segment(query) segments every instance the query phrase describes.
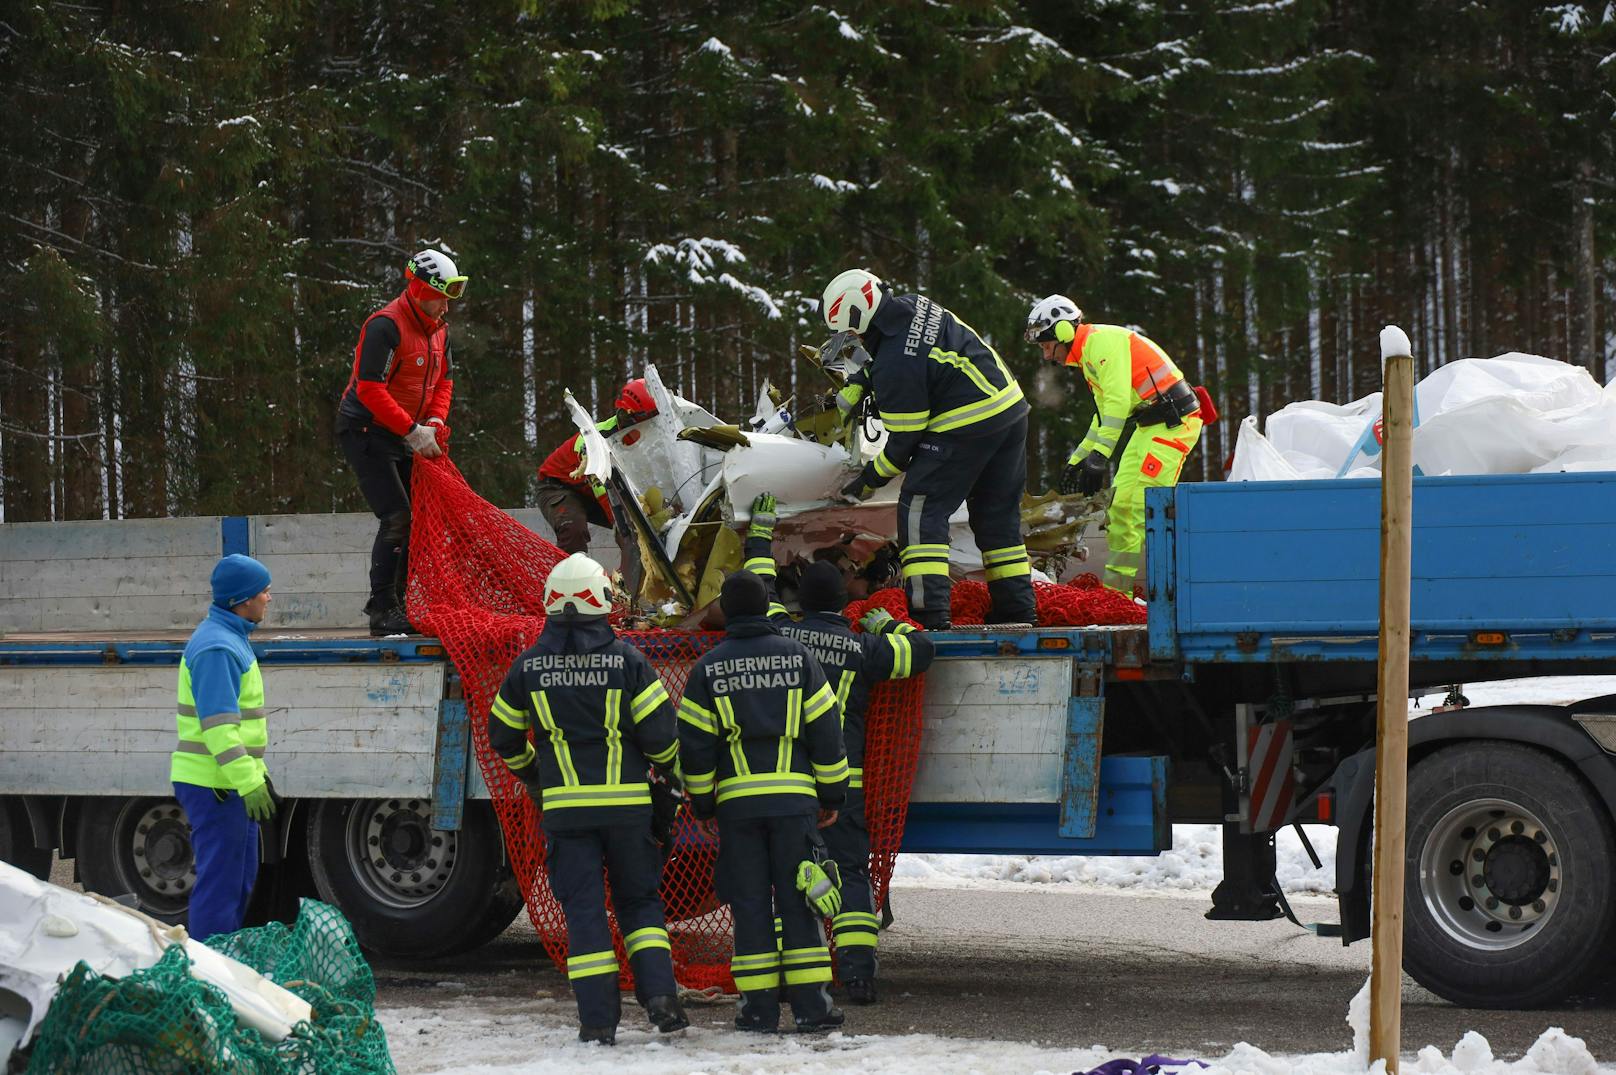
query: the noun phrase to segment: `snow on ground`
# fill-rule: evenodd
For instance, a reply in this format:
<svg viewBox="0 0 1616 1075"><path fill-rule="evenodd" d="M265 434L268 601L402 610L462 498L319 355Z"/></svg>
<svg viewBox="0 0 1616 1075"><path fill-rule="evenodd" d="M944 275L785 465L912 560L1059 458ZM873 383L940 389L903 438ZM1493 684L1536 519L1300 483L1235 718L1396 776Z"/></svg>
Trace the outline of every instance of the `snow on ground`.
<svg viewBox="0 0 1616 1075"><path fill-rule="evenodd" d="M1001 883L1066 884L1132 890L1145 895L1210 891L1222 877L1221 832L1216 825L1174 825L1172 849L1151 857L1116 857L900 854L894 873L894 884L933 887L978 887ZM1467 686L1462 691L1472 707L1507 704L1560 704L1616 692L1616 676L1587 676L1498 681ZM1330 896L1335 884L1336 831L1332 826L1308 825L1303 827L1324 868L1315 869L1295 831L1286 828L1276 839L1278 878L1287 894ZM1411 702L1410 715L1423 715L1442 703L1447 691L1437 691Z"/></svg>
<svg viewBox="0 0 1616 1075"><path fill-rule="evenodd" d="M985 1041L918 1034L757 1037L710 1026L716 1012L727 1023L733 1008L692 1006L695 1027L668 1038L640 1028L631 1002L625 1003L625 1021L615 1050L576 1042L576 1013L571 1001L540 996L499 1002L451 1000L435 1007L379 1008L400 1075L612 1075L625 1070L652 1075L877 1075L924 1072L928 1075L1028 1075L1085 1072L1112 1058L1141 1055L1137 1042L1075 1049L1028 1042ZM1217 825L1175 825L1173 849L1154 857L901 855L893 878L900 887L982 887L1027 883L1122 889L1138 895L1174 895L1211 890L1221 876L1221 839ZM1551 1026L1519 1061L1495 1060L1485 1037L1471 1030L1452 1046L1408 1046L1401 1072L1410 1075L1616 1075L1616 1065L1598 1063L1583 1041ZM1366 991L1353 1001L1356 1050L1298 1056L1272 1055L1243 1042L1223 1057L1202 1057L1211 1064L1203 1075L1359 1075L1383 1072L1381 1065L1366 1066ZM1480 684L1464 690L1472 705L1561 702L1616 692L1616 677L1565 677ZM1327 895L1334 887L1335 830L1325 825L1304 827L1325 867L1315 871L1295 833L1287 830L1277 838L1278 875L1287 893ZM1425 705L1441 704L1441 694L1423 698Z"/></svg>
<svg viewBox="0 0 1616 1075"><path fill-rule="evenodd" d="M571 1002L538 997L492 1008L488 1003L452 1002L438 1007L378 1009L399 1073L407 1075L612 1075L628 1070L641 1075L841 1075L852 1070L864 1075L953 1075L1051 1075L1089 1071L1108 1060L1140 1053L1099 1044L1077 1049L1028 1043L947 1038L923 1034L884 1036L845 1034L764 1037L700 1025L706 1010L697 1010L698 1025L680 1034L662 1037L626 1018L615 1048L579 1044ZM1550 1027L1518 1062L1495 1060L1485 1038L1471 1030L1450 1050L1427 1045L1400 1066L1406 1075L1616 1075L1616 1067L1599 1065L1582 1040ZM1367 986L1353 1002L1356 1047L1353 1051L1295 1056L1273 1055L1242 1041L1223 1057L1199 1058L1209 1063L1203 1075L1357 1075L1383 1073L1383 1065L1367 1066Z"/></svg>

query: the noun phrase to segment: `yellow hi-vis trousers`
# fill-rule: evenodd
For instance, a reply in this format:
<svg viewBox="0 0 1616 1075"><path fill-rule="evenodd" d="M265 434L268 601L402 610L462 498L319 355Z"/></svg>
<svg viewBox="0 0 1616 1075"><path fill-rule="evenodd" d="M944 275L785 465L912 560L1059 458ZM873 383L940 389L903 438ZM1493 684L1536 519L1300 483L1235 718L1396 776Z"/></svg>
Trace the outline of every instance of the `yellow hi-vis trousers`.
<svg viewBox="0 0 1616 1075"><path fill-rule="evenodd" d="M1200 416L1191 415L1181 425L1170 427L1159 425L1136 428L1128 441L1116 469L1113 494L1107 517L1108 554L1104 579L1107 588L1131 595L1141 561L1145 533L1144 520L1145 489L1176 486L1185 460L1198 441L1202 427Z"/></svg>

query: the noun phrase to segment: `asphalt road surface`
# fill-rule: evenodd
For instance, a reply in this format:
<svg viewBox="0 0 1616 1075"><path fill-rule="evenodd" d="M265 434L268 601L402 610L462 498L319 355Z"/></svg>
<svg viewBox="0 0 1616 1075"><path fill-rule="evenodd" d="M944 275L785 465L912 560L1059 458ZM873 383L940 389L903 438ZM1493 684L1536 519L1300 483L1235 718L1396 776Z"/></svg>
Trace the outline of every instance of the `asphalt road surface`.
<svg viewBox="0 0 1616 1075"><path fill-rule="evenodd" d="M1345 1018L1349 1001L1368 977L1369 946L1314 937L1287 922L1215 923L1202 919L1208 900L1080 889L997 885L983 888L897 888L893 896L896 923L881 935L881 1003L868 1007L846 1006L849 1033L922 1033L1084 1047L1099 1044L1121 1053L1220 1056L1244 1040L1274 1054L1342 1051L1353 1043ZM414 964L377 959L378 1006L431 1006L453 996L461 1003L486 998L490 1008L537 995L566 1000L567 982L552 966L523 915L498 941L465 956ZM1558 1026L1585 1040L1596 1057L1608 1064L1616 1051L1616 1001L1522 1013L1459 1009L1404 979L1403 1037L1405 1056L1430 1043L1448 1052L1467 1029L1485 1034L1497 1058L1518 1058L1547 1027ZM691 1006L697 1025L724 1025L734 1018L733 1004ZM1302 920L1334 920L1334 901L1307 898L1294 903Z"/></svg>

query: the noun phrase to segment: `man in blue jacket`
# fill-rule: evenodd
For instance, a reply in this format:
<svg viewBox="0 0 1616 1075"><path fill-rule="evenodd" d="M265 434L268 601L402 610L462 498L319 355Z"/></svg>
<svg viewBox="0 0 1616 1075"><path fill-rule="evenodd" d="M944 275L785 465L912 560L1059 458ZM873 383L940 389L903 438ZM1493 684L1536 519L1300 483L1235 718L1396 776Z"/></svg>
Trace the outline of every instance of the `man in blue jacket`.
<svg viewBox="0 0 1616 1075"><path fill-rule="evenodd" d="M693 666L679 710L681 753L692 807L698 819L717 817L721 845L715 875L717 896L731 905L734 927L732 974L742 997L736 1028L771 1033L778 1030L782 982L799 1032L832 1029L845 1021L830 1000L831 960L821 920L841 909L835 863L827 855L816 829L833 823L846 792L848 771L836 700L812 654L800 643L782 636L768 620L768 589L759 576L744 570L730 574L721 586L720 606L727 619L726 638ZM775 916L780 919L781 941L776 943Z"/></svg>
<svg viewBox="0 0 1616 1075"><path fill-rule="evenodd" d="M841 980L851 1002L868 1005L876 1001L877 946L879 925L869 875L870 839L865 811L863 766L866 755L866 716L871 688L879 681L903 679L922 674L932 662L936 651L930 636L877 607L859 621L865 633L854 633L842 612L849 599L842 571L828 561L816 561L802 572L796 593L804 615L794 622L783 605L771 601L769 616L784 636L802 642L813 653L838 700L849 767L849 789L836 820L822 834L840 874L843 906L832 922ZM772 587L776 574L771 542L777 518L775 496L766 492L755 499L744 547L747 567Z"/></svg>
<svg viewBox="0 0 1616 1075"><path fill-rule="evenodd" d="M991 602L987 623L1035 624L1036 608L1019 512L1026 479L1027 404L1017 381L996 351L949 311L923 295L892 295L881 280L863 268L839 273L823 292L822 313L831 331L857 333L872 361L851 378L838 396L839 407L848 415L869 391L888 437L882 450L842 492L862 500L901 474L906 474L898 502L897 534L903 578L912 619L931 630L950 627L949 517L963 502L981 554Z"/></svg>
<svg viewBox="0 0 1616 1075"><path fill-rule="evenodd" d="M266 706L262 678L248 635L264 617L271 599L269 571L257 559L234 553L221 559L211 574L212 605L186 645L179 668L176 717L178 744L171 758L171 782L190 825L196 880L189 902L188 933L197 940L241 928L260 862L258 822L268 820L277 809L264 759L267 742Z"/></svg>
<svg viewBox="0 0 1616 1075"><path fill-rule="evenodd" d="M548 618L538 640L512 664L489 709L489 742L540 807L550 887L562 905L568 933L568 974L579 1010L581 1041L613 1045L621 1011L620 969L606 912L603 873L609 876L613 907L634 977L636 996L660 1033L688 1027L678 996L659 888L664 860L652 836L652 793L646 778L651 765L675 786L679 745L675 714L666 690L643 653L617 638L606 619L611 609L610 583L600 564L579 552L558 563L546 580L544 606ZM536 728L538 749L528 735Z"/></svg>

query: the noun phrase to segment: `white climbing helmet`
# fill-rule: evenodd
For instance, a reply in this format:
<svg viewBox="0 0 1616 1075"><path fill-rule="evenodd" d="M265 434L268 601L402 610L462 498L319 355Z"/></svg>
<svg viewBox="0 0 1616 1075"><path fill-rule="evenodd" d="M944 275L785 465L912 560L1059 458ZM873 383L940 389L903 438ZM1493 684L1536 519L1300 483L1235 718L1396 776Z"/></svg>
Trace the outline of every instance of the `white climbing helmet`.
<svg viewBox="0 0 1616 1075"><path fill-rule="evenodd" d="M1070 343L1074 337L1076 326L1082 323L1083 314L1074 301L1064 295L1052 294L1035 303L1027 319L1025 337L1028 342L1051 341Z"/></svg>
<svg viewBox="0 0 1616 1075"><path fill-rule="evenodd" d="M544 606L546 614L553 615L569 609L581 616L606 616L611 610L610 581L601 565L582 553L574 553L555 566L546 580Z"/></svg>
<svg viewBox="0 0 1616 1075"><path fill-rule="evenodd" d="M866 269L848 269L837 275L825 288L822 298L822 311L827 327L836 332L849 331L863 333L868 327L871 319L882 301L884 289L880 279Z"/></svg>
<svg viewBox="0 0 1616 1075"><path fill-rule="evenodd" d="M429 248L416 253L406 264L405 275L408 280L419 280L428 287L450 299L458 299L463 295L468 277L459 273L453 260L441 251Z"/></svg>

